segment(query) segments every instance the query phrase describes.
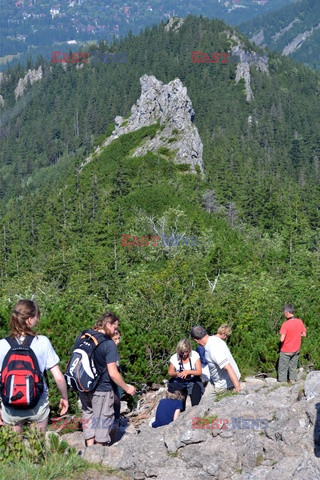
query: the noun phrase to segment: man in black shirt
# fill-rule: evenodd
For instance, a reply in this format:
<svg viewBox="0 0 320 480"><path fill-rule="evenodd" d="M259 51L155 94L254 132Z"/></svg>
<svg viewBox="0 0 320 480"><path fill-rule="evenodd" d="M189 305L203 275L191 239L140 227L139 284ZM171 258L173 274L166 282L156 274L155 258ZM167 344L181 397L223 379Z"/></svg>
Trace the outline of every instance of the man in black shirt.
<svg viewBox="0 0 320 480"><path fill-rule="evenodd" d="M115 383L127 393L131 395L135 394L136 390L134 386L126 384L118 370L117 365L119 357L116 345L111 338L118 326L119 320L113 313L107 312L97 321L93 328L96 335L98 331L108 341L103 341L97 348L94 355L95 366L101 375L99 382L95 390L91 392L79 392L82 408L83 416L82 414L83 429L86 446L90 446L94 444L107 445L110 441L110 432L114 419L114 392L111 381Z"/></svg>

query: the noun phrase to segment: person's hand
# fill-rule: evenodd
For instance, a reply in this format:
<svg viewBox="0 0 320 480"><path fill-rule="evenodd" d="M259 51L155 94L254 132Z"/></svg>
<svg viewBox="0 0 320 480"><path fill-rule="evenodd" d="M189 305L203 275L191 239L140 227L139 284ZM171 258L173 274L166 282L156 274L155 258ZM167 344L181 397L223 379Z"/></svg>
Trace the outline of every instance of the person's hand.
<svg viewBox="0 0 320 480"><path fill-rule="evenodd" d="M177 377L185 379L188 375L187 371L185 370L181 371L183 372L178 372L177 375Z"/></svg>
<svg viewBox="0 0 320 480"><path fill-rule="evenodd" d="M234 391L238 393L240 393L240 392L243 388L240 384L236 387L234 387Z"/></svg>
<svg viewBox="0 0 320 480"><path fill-rule="evenodd" d="M69 403L67 399L65 399L61 398L60 400L59 407L61 411L60 412L60 416L62 416L67 413L69 407Z"/></svg>
<svg viewBox="0 0 320 480"><path fill-rule="evenodd" d="M126 393L132 396L135 395L136 391L136 388L134 386L130 385L129 384L126 390Z"/></svg>

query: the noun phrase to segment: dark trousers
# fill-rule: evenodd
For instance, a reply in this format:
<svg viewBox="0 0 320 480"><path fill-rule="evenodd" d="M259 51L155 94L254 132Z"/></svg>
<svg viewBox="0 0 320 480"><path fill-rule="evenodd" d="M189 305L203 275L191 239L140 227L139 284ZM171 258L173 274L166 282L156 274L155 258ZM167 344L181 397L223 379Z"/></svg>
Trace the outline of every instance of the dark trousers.
<svg viewBox="0 0 320 480"><path fill-rule="evenodd" d="M199 382L194 382L192 392L190 396L191 404L193 406L195 406L199 404L203 393L203 389L201 388L201 384L197 383ZM186 401L186 399L188 395L186 392L184 395L184 401L183 399L182 404L183 406L182 411L185 411Z"/></svg>

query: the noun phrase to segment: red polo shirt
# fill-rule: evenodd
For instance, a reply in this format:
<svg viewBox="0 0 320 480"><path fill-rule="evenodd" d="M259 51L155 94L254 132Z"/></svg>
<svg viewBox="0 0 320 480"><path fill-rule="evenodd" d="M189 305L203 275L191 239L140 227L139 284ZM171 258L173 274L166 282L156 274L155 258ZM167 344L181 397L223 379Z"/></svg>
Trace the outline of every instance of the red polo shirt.
<svg viewBox="0 0 320 480"><path fill-rule="evenodd" d="M300 350L301 342L301 334L307 331L301 319L295 318L291 318L283 323L280 330L280 335L285 333L285 338L280 349L281 352L287 353L291 353L296 352Z"/></svg>

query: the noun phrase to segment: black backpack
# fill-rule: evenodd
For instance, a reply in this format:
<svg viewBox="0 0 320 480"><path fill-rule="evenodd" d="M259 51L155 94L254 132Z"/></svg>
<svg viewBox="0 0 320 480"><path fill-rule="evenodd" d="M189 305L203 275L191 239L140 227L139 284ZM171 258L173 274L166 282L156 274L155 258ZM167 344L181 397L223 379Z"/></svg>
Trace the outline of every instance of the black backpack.
<svg viewBox="0 0 320 480"><path fill-rule="evenodd" d="M6 337L6 339L10 346L9 350L4 358L1 371L0 390L2 401L5 406L23 409L33 408L37 404L44 389L43 376L40 370L36 356L30 346L34 338L33 336L27 336L21 345L15 338Z"/></svg>
<svg viewBox="0 0 320 480"><path fill-rule="evenodd" d="M93 391L96 387L100 379L103 372L98 372L95 363L94 355L98 346L108 340L104 335L99 332L96 332L92 330L87 330L82 332L74 347L64 375L68 386L72 389L79 392L86 392Z"/></svg>

